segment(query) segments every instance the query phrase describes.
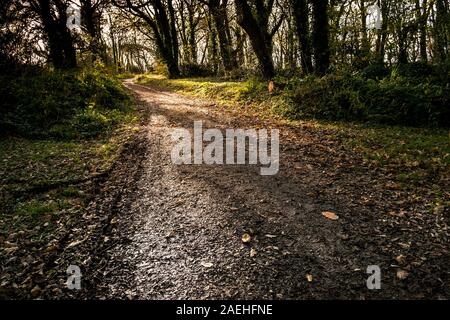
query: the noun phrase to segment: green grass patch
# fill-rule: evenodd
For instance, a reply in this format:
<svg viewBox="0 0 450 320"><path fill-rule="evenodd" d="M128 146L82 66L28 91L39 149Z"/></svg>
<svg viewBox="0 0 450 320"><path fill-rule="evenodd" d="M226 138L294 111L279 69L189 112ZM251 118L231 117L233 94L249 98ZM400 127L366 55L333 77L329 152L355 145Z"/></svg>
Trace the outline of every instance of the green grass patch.
<svg viewBox="0 0 450 320"><path fill-rule="evenodd" d="M408 184L439 183L440 179L450 174L450 140L448 131L444 129L417 128L394 126L388 126L370 127L359 125L343 125L341 124L336 136L340 139L345 146L354 151L363 155L370 162L374 165L390 169L395 174L398 181Z"/></svg>
<svg viewBox="0 0 450 320"><path fill-rule="evenodd" d="M114 162L123 139L118 133L109 137L97 140L89 140L68 142L56 140L32 140L21 137L8 137L0 140L0 182L4 188L25 187L35 185L43 185L54 182L61 181L69 181L87 177L94 173L106 170ZM126 126L121 131L131 130L132 126Z"/></svg>
<svg viewBox="0 0 450 320"><path fill-rule="evenodd" d="M263 101L268 95L265 84L255 79L248 80L243 82L229 81L216 78L196 78L174 79L168 79L164 76L149 74L137 76L136 81L137 83L150 86L157 89L172 91L183 94L189 94L198 97L210 99L226 103L252 101L256 99Z"/></svg>
<svg viewBox="0 0 450 320"><path fill-rule="evenodd" d="M119 79L123 80L124 79L131 79L135 77L135 74L134 74L130 72L123 72L125 73L120 73L116 75L116 78Z"/></svg>

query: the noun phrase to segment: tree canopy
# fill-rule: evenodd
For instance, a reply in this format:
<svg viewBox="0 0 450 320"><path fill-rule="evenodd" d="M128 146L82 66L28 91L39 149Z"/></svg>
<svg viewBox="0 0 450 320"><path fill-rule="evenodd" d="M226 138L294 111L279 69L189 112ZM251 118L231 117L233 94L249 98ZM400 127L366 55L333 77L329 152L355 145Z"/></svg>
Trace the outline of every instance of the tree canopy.
<svg viewBox="0 0 450 320"><path fill-rule="evenodd" d="M296 0L53 0L1 0L0 23L0 53L2 64L15 63L49 64L56 68L66 69L99 61L119 69L129 71L144 71L163 65L171 78L183 75L258 73L270 79L277 73L304 74L314 73L321 75L338 68L344 68L360 70L372 64L404 64L409 62L442 63L449 60L450 22L449 2L445 0L329 0L318 1ZM72 7L80 11L81 19L80 28L68 28L68 10Z"/></svg>

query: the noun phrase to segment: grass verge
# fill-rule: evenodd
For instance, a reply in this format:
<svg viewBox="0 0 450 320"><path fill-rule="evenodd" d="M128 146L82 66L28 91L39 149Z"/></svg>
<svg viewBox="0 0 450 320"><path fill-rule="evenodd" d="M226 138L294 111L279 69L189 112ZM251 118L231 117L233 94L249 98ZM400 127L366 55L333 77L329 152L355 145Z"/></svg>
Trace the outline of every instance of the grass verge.
<svg viewBox="0 0 450 320"><path fill-rule="evenodd" d="M14 83L21 83L27 81L35 82L34 87L47 88L47 79L62 78L69 78L72 83L58 85L83 90L68 91L71 100L79 102L69 110L56 111L65 117L53 118L48 114L31 114L22 121L19 116L25 109L33 110L32 106L22 104L32 99L34 104L39 104L42 97L38 95L25 97L21 86L19 92L12 92L9 98L18 104L10 104L5 119L15 119L13 130L0 135L0 298L26 297L31 298L39 297L44 289L47 279L53 271L44 272L45 266L57 259L64 238L68 237L79 226L79 222L95 192L96 183L107 176L121 152L122 147L138 130L138 116L134 102L116 80L104 76L96 75L97 80L87 83L84 79L92 77L84 74L55 75L47 74L43 80L41 76L29 75L14 79ZM45 100L53 100L51 107L55 110L65 109L67 101L63 99L60 92L49 93ZM37 120L41 115L53 121L45 130L37 124ZM18 130L25 121L38 135L31 135ZM47 110L47 105L41 105L36 113ZM88 96L87 91L93 91Z"/></svg>

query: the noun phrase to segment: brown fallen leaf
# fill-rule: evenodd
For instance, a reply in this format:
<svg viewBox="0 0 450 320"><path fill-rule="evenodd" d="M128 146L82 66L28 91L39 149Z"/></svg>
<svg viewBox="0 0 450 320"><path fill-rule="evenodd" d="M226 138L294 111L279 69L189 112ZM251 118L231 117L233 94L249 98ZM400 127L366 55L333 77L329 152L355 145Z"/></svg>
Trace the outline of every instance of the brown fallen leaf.
<svg viewBox="0 0 450 320"><path fill-rule="evenodd" d="M41 292L41 288L40 287L36 285L31 291L31 293L30 291L32 297L35 298L39 296Z"/></svg>
<svg viewBox="0 0 450 320"><path fill-rule="evenodd" d="M398 243L398 245L404 249L409 249L411 246L411 244L409 243Z"/></svg>
<svg viewBox="0 0 450 320"><path fill-rule="evenodd" d="M324 211L326 212L322 212L322 215L328 219L335 221L339 219L339 216L337 215L333 212L329 211Z"/></svg>
<svg viewBox="0 0 450 320"><path fill-rule="evenodd" d="M77 240L70 243L67 247L67 248L71 248L76 246L84 242L84 238L83 240Z"/></svg>
<svg viewBox="0 0 450 320"><path fill-rule="evenodd" d="M402 188L400 184L392 182L389 182L385 184L385 188L389 190L401 190Z"/></svg>
<svg viewBox="0 0 450 320"><path fill-rule="evenodd" d="M250 257L255 257L257 253L257 252L253 247L250 251Z"/></svg>
<svg viewBox="0 0 450 320"><path fill-rule="evenodd" d="M408 274L410 273L405 270L399 269L397 272L397 278L401 280L407 279L406 278L410 275Z"/></svg>
<svg viewBox="0 0 450 320"><path fill-rule="evenodd" d="M404 255L400 255L395 258L395 259L400 265L404 265L406 262L406 257Z"/></svg>
<svg viewBox="0 0 450 320"><path fill-rule="evenodd" d="M251 237L248 233L244 233L242 236L242 242L245 243L250 243L251 239Z"/></svg>
<svg viewBox="0 0 450 320"><path fill-rule="evenodd" d="M274 92L275 86L273 81L270 81L268 85L268 92L271 94Z"/></svg>
<svg viewBox="0 0 450 320"><path fill-rule="evenodd" d="M210 268L213 267L213 263L209 262L205 262L203 261L202 260L201 265L206 268Z"/></svg>
<svg viewBox="0 0 450 320"><path fill-rule="evenodd" d="M58 246L57 246L53 244L48 246L47 246L44 251L45 252L47 253L56 251L58 250Z"/></svg>
<svg viewBox="0 0 450 320"><path fill-rule="evenodd" d="M306 278L308 282L312 282L313 280L313 275L309 274L308 275L307 273Z"/></svg>

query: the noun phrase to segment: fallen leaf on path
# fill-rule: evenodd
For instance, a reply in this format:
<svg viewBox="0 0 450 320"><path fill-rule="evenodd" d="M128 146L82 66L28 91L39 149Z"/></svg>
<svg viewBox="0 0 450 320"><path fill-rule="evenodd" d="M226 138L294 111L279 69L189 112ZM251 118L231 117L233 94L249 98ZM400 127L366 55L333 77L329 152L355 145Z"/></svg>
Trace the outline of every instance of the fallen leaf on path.
<svg viewBox="0 0 450 320"><path fill-rule="evenodd" d="M251 237L248 233L244 233L242 236L242 242L245 243L249 243L251 241Z"/></svg>
<svg viewBox="0 0 450 320"><path fill-rule="evenodd" d="M409 249L411 247L410 243L398 243L399 246L405 249Z"/></svg>
<svg viewBox="0 0 450 320"><path fill-rule="evenodd" d="M397 278L401 280L402 280L406 279L409 275L409 273L405 270L399 269L397 272Z"/></svg>
<svg viewBox="0 0 450 320"><path fill-rule="evenodd" d="M328 211L324 211L326 212L322 212L322 215L328 219L335 221L339 219L338 214L337 216L334 212Z"/></svg>
<svg viewBox="0 0 450 320"><path fill-rule="evenodd" d="M58 250L58 246L57 246L53 244L54 245L50 245L45 248L44 252L49 253L49 252L53 252Z"/></svg>
<svg viewBox="0 0 450 320"><path fill-rule="evenodd" d="M307 273L306 278L308 282L312 282L313 280L313 275L309 274L308 275Z"/></svg>
<svg viewBox="0 0 450 320"><path fill-rule="evenodd" d="M385 188L389 190L401 190L402 188L400 184L392 182L389 182L385 184Z"/></svg>
<svg viewBox="0 0 450 320"><path fill-rule="evenodd" d="M404 255L400 255L395 258L395 259L400 265L404 265L406 262L406 257Z"/></svg>
<svg viewBox="0 0 450 320"><path fill-rule="evenodd" d="M266 234L265 236L268 238L276 238L277 236L276 235Z"/></svg>
<svg viewBox="0 0 450 320"><path fill-rule="evenodd" d="M71 248L76 246L82 243L84 240L76 240L78 241L74 241L70 243L67 247L67 248Z"/></svg>
<svg viewBox="0 0 450 320"><path fill-rule="evenodd" d="M31 293L30 291L32 297L35 298L39 296L41 292L41 288L39 286L35 286L31 291Z"/></svg>
<svg viewBox="0 0 450 320"><path fill-rule="evenodd" d="M250 257L252 257L256 256L257 253L255 249L253 247L250 251Z"/></svg>
<svg viewBox="0 0 450 320"><path fill-rule="evenodd" d="M214 264L210 262L206 262L202 261L201 264L203 267L208 268L214 267L213 266Z"/></svg>

